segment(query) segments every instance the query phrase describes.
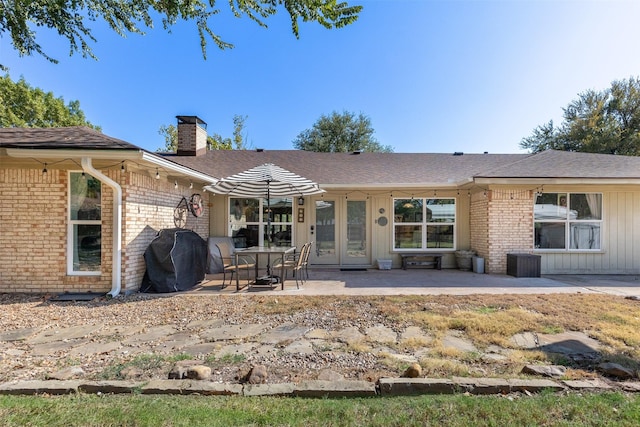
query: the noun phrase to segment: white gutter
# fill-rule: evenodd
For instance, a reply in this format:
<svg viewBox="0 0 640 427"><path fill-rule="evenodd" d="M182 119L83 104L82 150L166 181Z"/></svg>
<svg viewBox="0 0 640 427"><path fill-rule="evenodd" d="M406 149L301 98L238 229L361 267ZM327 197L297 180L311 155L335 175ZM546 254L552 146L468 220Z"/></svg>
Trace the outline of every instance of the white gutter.
<svg viewBox="0 0 640 427"><path fill-rule="evenodd" d="M90 157L81 157L81 164L84 172L87 173L105 183L114 190L113 203L113 232L112 255L112 286L111 290L107 295L114 297L120 293L121 289L121 278L122 274L121 267L122 243L122 189L119 184L96 169L92 165L92 161Z"/></svg>

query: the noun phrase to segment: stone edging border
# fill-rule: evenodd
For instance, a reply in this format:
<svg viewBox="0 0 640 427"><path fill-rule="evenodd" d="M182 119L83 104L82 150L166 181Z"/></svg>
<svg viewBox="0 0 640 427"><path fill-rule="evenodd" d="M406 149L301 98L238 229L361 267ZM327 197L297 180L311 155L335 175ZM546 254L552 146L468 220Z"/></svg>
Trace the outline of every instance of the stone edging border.
<svg viewBox="0 0 640 427"><path fill-rule="evenodd" d="M194 380L109 381L55 380L12 381L0 384L0 395L31 395L44 394L57 395L72 394L80 392L94 394L125 394L129 393L150 394L256 396L314 397L323 398L353 397L396 396L467 393L477 395L506 394L514 392L537 393L543 390L562 391L566 390L601 391L618 389L627 392L640 392L640 382L620 382L614 387L601 380L572 380L556 381L544 379L530 379L463 378L455 377L451 379L416 378L382 378L376 383L364 381L326 381L314 380L297 383L245 384L218 383Z"/></svg>

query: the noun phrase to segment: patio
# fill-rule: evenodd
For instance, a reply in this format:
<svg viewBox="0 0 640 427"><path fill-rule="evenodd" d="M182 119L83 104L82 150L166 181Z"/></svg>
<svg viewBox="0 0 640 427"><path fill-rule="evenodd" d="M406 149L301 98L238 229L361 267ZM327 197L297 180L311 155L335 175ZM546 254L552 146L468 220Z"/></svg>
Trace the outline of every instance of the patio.
<svg viewBox="0 0 640 427"><path fill-rule="evenodd" d="M230 295L239 294L292 295L441 295L504 294L597 293L624 296L640 296L640 275L550 275L538 278L516 277L505 275L481 274L453 269L435 270L430 269L392 270L380 270L376 269L345 271L335 268L312 268L309 272L309 280L296 290L295 280L289 276L285 282L285 290L280 290L280 284L274 289L248 290L246 287L237 292L234 285L221 290L222 274L209 274L203 283L187 293L209 293ZM247 281L241 281L241 285Z"/></svg>

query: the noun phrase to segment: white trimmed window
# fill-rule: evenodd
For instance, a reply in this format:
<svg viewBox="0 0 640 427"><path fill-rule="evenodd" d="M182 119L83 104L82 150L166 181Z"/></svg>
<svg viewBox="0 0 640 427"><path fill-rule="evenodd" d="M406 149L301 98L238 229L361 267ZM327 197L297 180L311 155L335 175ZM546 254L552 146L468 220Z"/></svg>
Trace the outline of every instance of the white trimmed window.
<svg viewBox="0 0 640 427"><path fill-rule="evenodd" d="M578 251L601 250L602 210L602 193L539 193L536 198L534 209L534 244L536 249Z"/></svg>
<svg viewBox="0 0 640 427"><path fill-rule="evenodd" d="M414 198L410 199L394 199L393 234L393 248L397 251L403 251L455 249L456 207L456 200L452 198Z"/></svg>
<svg viewBox="0 0 640 427"><path fill-rule="evenodd" d="M236 248L256 246L266 246L270 243L276 246L291 246L292 241L293 215L292 198L283 198L271 199L268 204L266 199L252 198L229 198L229 226L228 235L232 237ZM269 214L271 227L268 231Z"/></svg>
<svg viewBox="0 0 640 427"><path fill-rule="evenodd" d="M101 182L97 179L81 172L69 172L69 216L67 236L67 272L71 275L99 275L101 271Z"/></svg>

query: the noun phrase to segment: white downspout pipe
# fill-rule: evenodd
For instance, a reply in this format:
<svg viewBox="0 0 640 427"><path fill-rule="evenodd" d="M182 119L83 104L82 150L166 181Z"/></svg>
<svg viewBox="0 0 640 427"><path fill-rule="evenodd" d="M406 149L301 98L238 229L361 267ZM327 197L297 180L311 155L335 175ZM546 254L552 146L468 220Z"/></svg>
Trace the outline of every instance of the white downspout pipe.
<svg viewBox="0 0 640 427"><path fill-rule="evenodd" d="M122 189L119 184L96 169L92 165L91 157L81 157L81 164L84 172L87 173L105 183L114 190L113 201L113 232L112 255L112 286L111 290L107 295L111 297L117 296L121 290L121 266L122 244Z"/></svg>

